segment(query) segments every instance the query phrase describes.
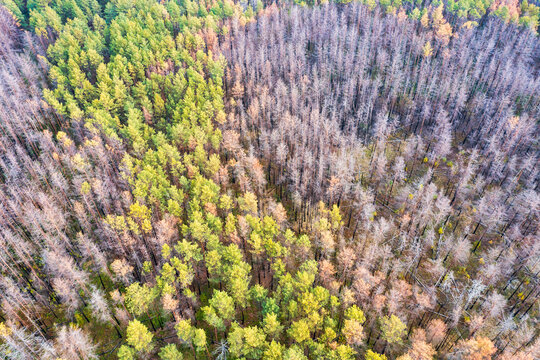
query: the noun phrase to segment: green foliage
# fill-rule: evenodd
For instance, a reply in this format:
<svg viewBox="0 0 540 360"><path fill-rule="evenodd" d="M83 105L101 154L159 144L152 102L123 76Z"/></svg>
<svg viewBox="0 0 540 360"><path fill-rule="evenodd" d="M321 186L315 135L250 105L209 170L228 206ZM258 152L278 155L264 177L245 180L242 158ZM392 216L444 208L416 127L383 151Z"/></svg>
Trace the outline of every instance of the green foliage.
<svg viewBox="0 0 540 360"><path fill-rule="evenodd" d="M289 336L291 336L292 339L298 343L301 343L309 339L310 339L310 328L308 322L304 319L300 319L302 320L295 321L293 322L287 332Z"/></svg>
<svg viewBox="0 0 540 360"><path fill-rule="evenodd" d="M371 350L367 350L365 354L365 360L387 360L387 358L385 355L376 353Z"/></svg>
<svg viewBox="0 0 540 360"><path fill-rule="evenodd" d="M235 357L244 357L247 359L259 359L263 354L266 342L265 341L265 335L262 330L257 327L249 327L243 328L234 322L228 336L228 341L230 345L230 353Z"/></svg>
<svg viewBox="0 0 540 360"><path fill-rule="evenodd" d="M350 347L342 344L343 345L339 345L335 351L336 355L337 355L337 359L342 360L350 360L355 359L356 351ZM380 359L383 360L385 359Z"/></svg>
<svg viewBox="0 0 540 360"><path fill-rule="evenodd" d="M131 346L138 352L143 352L145 353L151 351L152 347L151 343L153 338L152 332L149 332L145 325L135 319L129 323L126 333L126 339L127 343Z"/></svg>
<svg viewBox="0 0 540 360"><path fill-rule="evenodd" d="M139 283L134 283L126 288L125 301L126 306L129 311L135 315L138 316L148 311L152 303L157 296L157 294L154 288L150 288L149 286L145 284L141 287Z"/></svg>
<svg viewBox="0 0 540 360"><path fill-rule="evenodd" d="M229 296L226 292L222 291L214 290L214 293L212 297L209 302L210 306L203 307L202 310L206 321L212 326L221 330L224 330L225 326L225 322L228 322L232 320L235 314L235 310L233 298Z"/></svg>
<svg viewBox="0 0 540 360"><path fill-rule="evenodd" d="M119 360L130 360L134 359L136 352L132 347L126 345L122 345L118 350L117 356Z"/></svg>
<svg viewBox="0 0 540 360"><path fill-rule="evenodd" d="M396 315L391 315L390 317L386 316L380 318L380 323L381 335L383 339L390 343L400 343L405 335L406 331L406 326Z"/></svg>
<svg viewBox="0 0 540 360"><path fill-rule="evenodd" d="M177 349L176 345L172 344L167 344L167 345L161 348L159 354L160 359L163 360L182 360L183 358L182 353Z"/></svg>
<svg viewBox="0 0 540 360"><path fill-rule="evenodd" d="M364 323L366 319L365 318L363 311L355 305L353 305L345 310L345 317L348 319L354 320L360 323Z"/></svg>
<svg viewBox="0 0 540 360"><path fill-rule="evenodd" d="M268 335L271 338L278 338L281 333L282 332L284 327L280 324L280 322L276 313L269 313L264 316L263 323L263 329L264 333Z"/></svg>
<svg viewBox="0 0 540 360"><path fill-rule="evenodd" d="M264 360L282 360L283 358L283 354L285 347L285 346L273 340L272 341L264 352L262 358Z"/></svg>
<svg viewBox="0 0 540 360"><path fill-rule="evenodd" d="M296 346L292 346L285 351L283 356L283 360L305 360L309 359L304 355L304 353L301 348L300 348Z"/></svg>
<svg viewBox="0 0 540 360"><path fill-rule="evenodd" d="M195 328L193 332L193 337L192 341L198 352L203 352L208 349L207 348L207 343L206 332L202 329Z"/></svg>
<svg viewBox="0 0 540 360"><path fill-rule="evenodd" d="M175 328L176 329L178 338L182 341L186 343L191 343L192 340L194 335L194 330L189 320L183 319L176 323Z"/></svg>

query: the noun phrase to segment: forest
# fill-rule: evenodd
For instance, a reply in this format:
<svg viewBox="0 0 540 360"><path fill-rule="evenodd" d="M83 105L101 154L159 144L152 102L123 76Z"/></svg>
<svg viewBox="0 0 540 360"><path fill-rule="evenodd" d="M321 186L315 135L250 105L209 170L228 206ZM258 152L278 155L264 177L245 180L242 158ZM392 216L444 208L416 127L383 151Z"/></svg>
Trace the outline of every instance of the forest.
<svg viewBox="0 0 540 360"><path fill-rule="evenodd" d="M540 49L538 0L220 0L0 0L0 359L17 360L159 359L164 360L487 360L540 359Z"/></svg>

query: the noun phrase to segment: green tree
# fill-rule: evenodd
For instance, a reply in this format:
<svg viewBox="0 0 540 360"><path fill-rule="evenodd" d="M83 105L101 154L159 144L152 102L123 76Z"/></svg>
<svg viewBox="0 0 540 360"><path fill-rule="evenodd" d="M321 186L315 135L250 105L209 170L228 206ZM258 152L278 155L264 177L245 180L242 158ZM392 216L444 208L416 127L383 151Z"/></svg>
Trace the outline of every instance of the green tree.
<svg viewBox="0 0 540 360"><path fill-rule="evenodd" d="M387 360L387 358L385 355L376 353L371 350L367 350L365 354L365 360Z"/></svg>
<svg viewBox="0 0 540 360"><path fill-rule="evenodd" d="M233 356L238 357L244 357L248 359L260 359L263 353L266 342L265 341L265 334L259 327L249 327L243 328L234 322L228 335L228 339L230 346L230 351Z"/></svg>
<svg viewBox="0 0 540 360"><path fill-rule="evenodd" d="M146 353L152 350L152 346L151 344L153 337L152 333L148 330L144 324L143 324L136 319L129 323L126 333L126 339L127 343L131 346L138 352Z"/></svg>
<svg viewBox="0 0 540 360"><path fill-rule="evenodd" d="M386 316L380 319L380 326L382 338L391 344L400 343L405 335L406 331L406 326L396 315L391 315L390 317Z"/></svg>
<svg viewBox="0 0 540 360"><path fill-rule="evenodd" d="M307 360L309 359L305 356L303 351L297 346L293 346L289 348L284 352L283 360Z"/></svg>
<svg viewBox="0 0 540 360"><path fill-rule="evenodd" d="M355 320L362 324L366 320L363 312L358 306L354 305L350 306L345 312L345 317L348 319Z"/></svg>
<svg viewBox="0 0 540 360"><path fill-rule="evenodd" d="M298 321L294 321L288 331L287 330L288 335L298 343L301 343L309 339L310 339L310 328L308 322L304 319L302 319Z"/></svg>
<svg viewBox="0 0 540 360"><path fill-rule="evenodd" d="M251 268L248 264L244 262L240 262L240 263L233 265L230 267L226 266L224 269L227 289L233 298L236 304L242 307L246 307L249 296L249 285L251 277L250 274Z"/></svg>
<svg viewBox="0 0 540 360"><path fill-rule="evenodd" d="M241 196L238 200L240 207L241 210L247 213L249 213L255 215L258 213L258 203L256 195L250 192L246 192L242 198Z"/></svg>
<svg viewBox="0 0 540 360"><path fill-rule="evenodd" d="M136 350L131 347L127 345L122 345L118 350L117 356L119 360L133 360L135 356Z"/></svg>
<svg viewBox="0 0 540 360"><path fill-rule="evenodd" d="M215 309L217 313L223 320L227 321L231 321L235 314L234 301L232 297L228 295L225 291L214 290L213 296L209 302L211 306Z"/></svg>
<svg viewBox="0 0 540 360"><path fill-rule="evenodd" d="M189 320L185 319L180 320L176 323L175 328L176 329L178 338L183 342L191 344L193 337L193 328Z"/></svg>
<svg viewBox="0 0 540 360"><path fill-rule="evenodd" d="M195 328L193 332L193 343L195 346L198 352L208 351L207 346L207 340L205 331L202 329Z"/></svg>
<svg viewBox="0 0 540 360"><path fill-rule="evenodd" d="M340 360L352 360L355 358L355 354L356 354L355 350L350 347L342 344L337 347L336 351L337 357Z"/></svg>
<svg viewBox="0 0 540 360"><path fill-rule="evenodd" d="M210 306L206 306L201 309L204 317L204 320L216 330L216 340L217 338L217 330L221 331L225 330L225 325L223 319L219 316L214 307Z"/></svg>
<svg viewBox="0 0 540 360"><path fill-rule="evenodd" d="M138 316L148 311L152 303L158 295L154 288L152 288L145 284L141 287L139 283L134 283L127 287L125 295L125 303L128 310L135 315Z"/></svg>
<svg viewBox="0 0 540 360"><path fill-rule="evenodd" d="M270 313L266 314L263 320L263 330L269 337L273 339L278 338L281 333L283 329L283 326L281 325L279 320L277 314L272 312L273 313Z"/></svg>
<svg viewBox="0 0 540 360"><path fill-rule="evenodd" d="M285 347L281 344L277 342L273 339L272 341L264 352L262 358L264 360L282 360L283 358L283 352Z"/></svg>
<svg viewBox="0 0 540 360"><path fill-rule="evenodd" d="M175 344L167 344L166 346L162 347L159 353L159 356L161 360L182 360L183 358L182 354L177 348Z"/></svg>

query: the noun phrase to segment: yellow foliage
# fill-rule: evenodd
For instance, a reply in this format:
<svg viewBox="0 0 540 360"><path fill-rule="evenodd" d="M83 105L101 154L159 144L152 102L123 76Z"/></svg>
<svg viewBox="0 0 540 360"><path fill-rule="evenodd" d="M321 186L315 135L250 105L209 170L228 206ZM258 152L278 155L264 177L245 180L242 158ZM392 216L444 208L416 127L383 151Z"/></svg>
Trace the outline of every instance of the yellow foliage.
<svg viewBox="0 0 540 360"><path fill-rule="evenodd" d="M69 138L65 132L61 131L59 131L56 136L57 140L62 143L63 143L64 146L68 147L73 143L71 139Z"/></svg>
<svg viewBox="0 0 540 360"><path fill-rule="evenodd" d="M86 163L81 154L80 153L76 153L71 159L72 162L78 171L83 171L86 165Z"/></svg>
<svg viewBox="0 0 540 360"><path fill-rule="evenodd" d="M477 24L475 21L469 21L465 22L462 26L463 28L470 29L474 28Z"/></svg>
<svg viewBox="0 0 540 360"><path fill-rule="evenodd" d="M318 213L322 216L327 216L325 215L329 212L328 211L324 202L323 201L319 201L318 206Z"/></svg>
<svg viewBox="0 0 540 360"><path fill-rule="evenodd" d="M87 194L90 192L91 188L90 184L86 181L84 181L81 185L81 193L86 195Z"/></svg>
<svg viewBox="0 0 540 360"><path fill-rule="evenodd" d="M433 54L433 48L431 46L430 42L426 42L422 50L423 52L423 56L426 57L431 57Z"/></svg>
<svg viewBox="0 0 540 360"><path fill-rule="evenodd" d="M142 230L146 233L148 233L152 230L152 226L151 223L149 219L145 219L141 222L141 226Z"/></svg>
<svg viewBox="0 0 540 360"><path fill-rule="evenodd" d="M451 37L453 33L452 34L452 29L451 25L445 22L444 23L440 25L437 29L436 33L437 37L445 41L448 41L449 37Z"/></svg>
<svg viewBox="0 0 540 360"><path fill-rule="evenodd" d="M332 224L333 229L336 229L342 226L344 224L343 223L339 208L336 204L334 204L330 213Z"/></svg>
<svg viewBox="0 0 540 360"><path fill-rule="evenodd" d="M404 9L405 8L400 8L400 9L397 15L398 19L400 22L404 21L408 18Z"/></svg>
<svg viewBox="0 0 540 360"><path fill-rule="evenodd" d="M105 220L106 223L113 229L117 231L124 231L127 229L127 225L124 217L122 216L108 215Z"/></svg>
<svg viewBox="0 0 540 360"><path fill-rule="evenodd" d="M432 20L433 28L438 29L442 24L446 22L443 15L444 6L442 2L441 3L435 10L432 14Z"/></svg>
<svg viewBox="0 0 540 360"><path fill-rule="evenodd" d="M427 28L429 25L429 18L427 12L426 12L422 15L421 20L421 25L425 28Z"/></svg>
<svg viewBox="0 0 540 360"><path fill-rule="evenodd" d="M0 323L0 337L7 337L11 335L12 331L9 327L4 324L6 323Z"/></svg>
<svg viewBox="0 0 540 360"><path fill-rule="evenodd" d="M136 202L130 206L130 216L141 220L148 219L150 216L150 210L147 206L143 205L138 202Z"/></svg>
<svg viewBox="0 0 540 360"><path fill-rule="evenodd" d="M139 228L137 224L131 217L128 217L126 218L128 229L136 235L139 235L140 233Z"/></svg>

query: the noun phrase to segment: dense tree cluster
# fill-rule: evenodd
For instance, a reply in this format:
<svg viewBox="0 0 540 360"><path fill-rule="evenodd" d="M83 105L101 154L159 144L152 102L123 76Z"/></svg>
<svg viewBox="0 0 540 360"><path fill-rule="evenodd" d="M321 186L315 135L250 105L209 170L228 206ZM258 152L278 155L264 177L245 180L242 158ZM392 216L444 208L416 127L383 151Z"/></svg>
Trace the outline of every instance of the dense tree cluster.
<svg viewBox="0 0 540 360"><path fill-rule="evenodd" d="M327 4L308 8L284 2L107 0L0 1L0 86L0 357L10 359L316 359L501 359L539 357L538 310L538 121L539 116L537 8L525 2L504 21L489 16L487 7L496 12L510 4L488 2ZM483 7L480 24L468 25L470 9Z"/></svg>

